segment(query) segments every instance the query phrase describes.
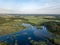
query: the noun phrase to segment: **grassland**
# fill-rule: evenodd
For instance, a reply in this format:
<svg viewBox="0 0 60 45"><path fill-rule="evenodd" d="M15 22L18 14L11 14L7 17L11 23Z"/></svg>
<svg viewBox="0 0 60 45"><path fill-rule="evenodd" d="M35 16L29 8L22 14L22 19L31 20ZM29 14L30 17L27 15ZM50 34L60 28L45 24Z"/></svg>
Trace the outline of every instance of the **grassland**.
<svg viewBox="0 0 60 45"><path fill-rule="evenodd" d="M60 17L54 16L16 16L8 15L2 16L1 14L0 19L0 36L3 35L7 34L11 34L17 32L26 28L27 27L25 27L20 24L25 23L29 23L33 25L34 26L38 26L36 27L41 28L42 25L46 26L49 32L54 33L52 34L60 35ZM59 41L60 43L59 39L54 39L54 41L58 43ZM4 45L4 44L8 45L4 42L1 42L0 44ZM39 44L41 43L43 42L39 42ZM48 26L47 27L47 25L48 25ZM56 34L56 32L57 32L57 33ZM59 35L59 37L60 37L60 36ZM45 44L45 43L44 42L44 44Z"/></svg>
<svg viewBox="0 0 60 45"><path fill-rule="evenodd" d="M36 27L41 28L41 24L44 23L51 21L60 22L60 20L56 19L58 18L54 16L16 16L8 15L4 15L2 16L1 14L0 19L0 35L9 34L17 32L23 29L25 29L25 27L20 24L25 23L29 23L33 25L34 26L38 26ZM52 24L51 23L51 25L52 25ZM53 27L54 27L54 26L53 25Z"/></svg>
<svg viewBox="0 0 60 45"><path fill-rule="evenodd" d="M23 29L25 29L25 27L21 25L23 21L20 19L13 19L9 17L8 18L6 17L1 17L0 20L0 35L2 35L14 33L19 31ZM14 17L13 16L13 18L14 18Z"/></svg>

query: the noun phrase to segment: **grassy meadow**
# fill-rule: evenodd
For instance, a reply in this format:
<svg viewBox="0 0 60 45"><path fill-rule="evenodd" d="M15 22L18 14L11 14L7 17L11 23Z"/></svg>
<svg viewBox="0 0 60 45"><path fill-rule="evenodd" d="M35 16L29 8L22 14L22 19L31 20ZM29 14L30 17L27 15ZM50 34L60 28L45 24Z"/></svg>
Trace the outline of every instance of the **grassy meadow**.
<svg viewBox="0 0 60 45"><path fill-rule="evenodd" d="M25 29L25 27L20 24L25 23L29 23L38 27L39 28L40 28L42 24L46 24L47 22L47 26L51 21L53 23L51 24L53 28L53 31L55 29L54 26L55 25L58 27L58 26L59 25L60 25L60 19L60 18L57 18L57 16L16 16L12 15L14 16L10 15L4 15L2 16L1 14L0 19L0 35L9 34L19 31L23 29ZM55 22L58 23L59 21L59 23L57 26L57 24L52 24ZM50 25L49 24L49 26L50 26ZM50 29L51 29L51 28L50 27ZM59 31L59 33L60 33L60 32Z"/></svg>
<svg viewBox="0 0 60 45"><path fill-rule="evenodd" d="M19 16L15 15L0 15L0 36L8 34L12 34L20 31L26 29L26 27L22 26L22 23L26 23L30 24L34 26L37 26L38 29L40 29L42 25L43 26L47 26L45 27L49 30L48 31L54 34L59 37L60 37L60 16L23 16L17 15ZM56 43L60 42L59 39L53 39ZM5 45L9 45L4 42L0 42L0 44ZM43 42L38 42L38 45L42 44L41 45L46 44ZM36 41L36 43L37 43L37 42Z"/></svg>

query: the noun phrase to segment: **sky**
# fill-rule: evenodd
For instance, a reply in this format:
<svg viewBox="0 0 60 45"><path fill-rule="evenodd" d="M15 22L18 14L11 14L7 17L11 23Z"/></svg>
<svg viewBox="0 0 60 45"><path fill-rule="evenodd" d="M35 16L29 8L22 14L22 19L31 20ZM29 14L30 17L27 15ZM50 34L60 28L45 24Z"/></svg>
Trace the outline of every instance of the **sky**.
<svg viewBox="0 0 60 45"><path fill-rule="evenodd" d="M0 13L13 13L16 14L14 13L21 14L60 14L60 0L0 0Z"/></svg>

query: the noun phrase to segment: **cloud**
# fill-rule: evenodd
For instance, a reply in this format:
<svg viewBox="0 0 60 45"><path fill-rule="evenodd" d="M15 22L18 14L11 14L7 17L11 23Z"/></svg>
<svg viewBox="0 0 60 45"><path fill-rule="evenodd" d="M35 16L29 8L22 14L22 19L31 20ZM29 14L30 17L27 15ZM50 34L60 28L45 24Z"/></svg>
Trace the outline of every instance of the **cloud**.
<svg viewBox="0 0 60 45"><path fill-rule="evenodd" d="M41 14L60 14L60 5L56 5L58 6L54 6L45 8L39 9L34 11L34 13Z"/></svg>
<svg viewBox="0 0 60 45"><path fill-rule="evenodd" d="M22 13L27 14L25 13L32 14L34 13L35 15L35 13L40 14L42 13L43 14L47 13L50 14L54 13L55 15L55 13L60 14L60 6L59 8L60 4L60 0L0 0L0 8L3 8L1 9L0 9L0 13Z"/></svg>

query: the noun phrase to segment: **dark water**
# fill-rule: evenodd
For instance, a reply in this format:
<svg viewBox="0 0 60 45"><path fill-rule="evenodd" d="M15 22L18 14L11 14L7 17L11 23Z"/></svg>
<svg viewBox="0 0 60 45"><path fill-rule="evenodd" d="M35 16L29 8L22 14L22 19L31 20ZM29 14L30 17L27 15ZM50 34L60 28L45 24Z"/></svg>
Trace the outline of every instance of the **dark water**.
<svg viewBox="0 0 60 45"><path fill-rule="evenodd" d="M46 27L44 26L43 25L41 29L37 29L37 27L35 26L30 25L32 24L27 24L23 23L22 25L26 27L26 29L24 30L19 31L21 32L17 32L13 34L3 35L5 36L0 36L0 41L6 42L6 43L14 45L16 42L17 44L18 45L33 45L30 41L34 40L34 41L38 42L43 41L45 41L46 44L47 40L46 42L47 38L45 37L52 38L50 39L56 38L55 35L54 35L47 31ZM49 45L48 43L47 45Z"/></svg>

